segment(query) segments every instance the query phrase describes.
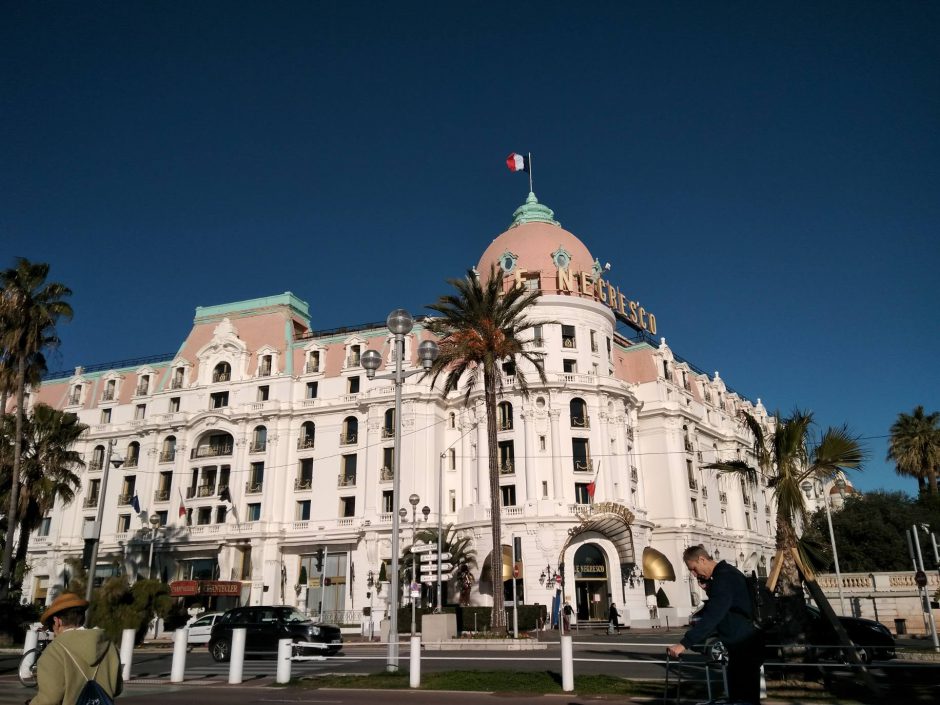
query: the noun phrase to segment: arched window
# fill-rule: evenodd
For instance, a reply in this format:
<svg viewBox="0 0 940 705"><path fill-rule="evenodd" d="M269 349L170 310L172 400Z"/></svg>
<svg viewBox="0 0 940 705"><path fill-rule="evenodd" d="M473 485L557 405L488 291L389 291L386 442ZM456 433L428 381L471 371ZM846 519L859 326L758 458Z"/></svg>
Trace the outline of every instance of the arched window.
<svg viewBox="0 0 940 705"><path fill-rule="evenodd" d="M395 412L394 408L389 408L384 415L384 422L382 430L382 438L393 438L395 434Z"/></svg>
<svg viewBox="0 0 940 705"><path fill-rule="evenodd" d="M574 398L569 402L571 428L589 428L589 419L587 413L587 409L586 402L580 398Z"/></svg>
<svg viewBox="0 0 940 705"><path fill-rule="evenodd" d="M99 445L94 448L91 461L89 465L88 469L92 471L102 470L104 465L105 449L103 445Z"/></svg>
<svg viewBox="0 0 940 705"><path fill-rule="evenodd" d="M212 379L213 382L226 382L231 380L231 365L227 362L219 362L214 369Z"/></svg>
<svg viewBox="0 0 940 705"><path fill-rule="evenodd" d="M171 462L175 460L176 442L176 437L171 435L164 439L160 455L160 462Z"/></svg>
<svg viewBox="0 0 940 705"><path fill-rule="evenodd" d="M134 440L127 447L125 458L125 467L130 468L137 467L139 462L140 450L140 444Z"/></svg>
<svg viewBox="0 0 940 705"><path fill-rule="evenodd" d="M315 424L311 421L307 421L302 424L298 446L299 450L314 448L315 444Z"/></svg>
<svg viewBox="0 0 940 705"><path fill-rule="evenodd" d="M252 436L252 441L250 449L250 452L264 452L266 449L267 430L265 426L259 425L254 428Z"/></svg>
<svg viewBox="0 0 940 705"><path fill-rule="evenodd" d="M504 401L499 404L497 408L498 416L498 430L502 431L511 430L513 427L513 411L511 403Z"/></svg>
<svg viewBox="0 0 940 705"><path fill-rule="evenodd" d="M354 416L349 416L344 419L342 428L340 441L341 445L349 445L357 443L358 433L358 421Z"/></svg>

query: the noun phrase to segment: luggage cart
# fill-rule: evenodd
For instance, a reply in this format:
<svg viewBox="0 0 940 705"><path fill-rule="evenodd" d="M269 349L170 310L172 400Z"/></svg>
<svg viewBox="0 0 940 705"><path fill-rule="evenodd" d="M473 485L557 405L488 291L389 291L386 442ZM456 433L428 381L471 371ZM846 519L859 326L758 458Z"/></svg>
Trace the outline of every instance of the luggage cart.
<svg viewBox="0 0 940 705"><path fill-rule="evenodd" d="M696 705L734 705L728 698L728 685L726 668L728 660L728 650L721 641L714 641L707 646L704 653L705 657L704 670L708 701ZM668 702L668 697L671 671L674 667L676 673L676 694L673 700L678 705L681 701L681 691L683 675L683 664L680 657L672 662L667 652L666 661L666 679L664 688L663 703ZM721 671L724 697L714 698L712 688L712 670L717 668ZM687 661L686 666L692 666Z"/></svg>

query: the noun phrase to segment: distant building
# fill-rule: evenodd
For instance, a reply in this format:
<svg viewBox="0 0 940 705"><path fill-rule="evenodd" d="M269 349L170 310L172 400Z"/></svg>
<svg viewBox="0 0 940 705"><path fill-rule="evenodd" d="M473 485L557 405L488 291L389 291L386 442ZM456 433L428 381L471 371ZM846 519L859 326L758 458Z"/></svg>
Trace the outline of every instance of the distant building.
<svg viewBox="0 0 940 705"><path fill-rule="evenodd" d="M100 501L105 505L97 575L159 576L189 601L296 604L333 621L357 621L366 599L368 574L377 581L381 563L410 543L414 515L418 529L441 521L471 535L478 561L471 601L491 605L493 581L485 561L491 550L486 431L480 392L467 408L458 394L446 399L417 374L404 386L402 468L393 464L394 392L389 382L368 380L360 363L364 350L375 349L391 364L390 335L383 324L313 331L307 302L287 294L197 309L192 330L173 355L146 361L78 368L73 375L45 381L29 398L76 413L91 428L78 449L85 459L81 488L70 506L58 506L31 540L26 596L35 601L50 600L68 578L67 559L80 557ZM523 398L506 368L497 429L504 542L522 537L518 590L525 603L551 604L562 584L580 619L604 619L609 600L623 606L634 619L647 614L647 593L662 587L680 613L688 613L701 596L680 559L686 545L702 543L725 560L764 573L774 552L774 510L766 483L719 475L703 466L718 459L749 458L750 439L736 415L741 409L766 420L766 410L729 390L717 373L710 377L675 355L663 339L656 344L657 319L607 278L607 268L531 194L508 229L489 245L475 268L485 275L497 262L506 284L543 291L532 318L546 322L535 328L531 345L545 354L547 385L530 373L531 394ZM647 547L660 551L676 570L676 582L643 581L641 556ZM407 340L404 365L415 366L417 344L430 336L420 320ZM101 486L109 442L123 462ZM407 509L400 537L390 537L392 512ZM393 473L402 472L400 507L392 504ZM371 595L376 611L386 608L387 588ZM512 566L507 566L498 588L511 586ZM414 514L406 498L413 493L421 498Z"/></svg>

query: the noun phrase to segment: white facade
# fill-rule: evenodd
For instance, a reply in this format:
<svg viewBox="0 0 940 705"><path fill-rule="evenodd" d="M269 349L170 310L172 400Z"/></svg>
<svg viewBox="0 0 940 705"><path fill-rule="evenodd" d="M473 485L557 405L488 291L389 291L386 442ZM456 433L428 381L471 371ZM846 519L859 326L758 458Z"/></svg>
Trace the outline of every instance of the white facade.
<svg viewBox="0 0 940 705"><path fill-rule="evenodd" d="M197 578L239 582L240 600L252 604L293 603L337 621L353 622L369 603L367 576L411 541L412 513L406 497L418 494L417 522L449 523L472 536L477 559L472 603L491 604L492 585L481 577L491 546L485 416L480 393L466 407L461 394L445 399L418 374L405 383L402 412L401 496L398 508L390 503L393 389L389 382L368 380L358 360L367 347L381 351L385 365L392 364L389 332L382 326L311 333L306 303L289 294L197 310L193 330L173 358L108 369L78 369L73 377L46 381L30 398L77 413L90 427L79 448L86 463L75 502L56 510L31 542L26 593L32 599L50 601L66 580L66 559L80 557L87 524L104 501L99 572L120 571L172 581ZM765 419L764 409L730 392L720 378L701 374L674 356L668 345L629 341L616 331L615 304L630 310L599 277L573 293L562 288L563 275L526 253L542 251L570 267L590 268L584 246L531 197L511 226L488 250L515 247L506 285L532 276L543 293L531 317L545 322L532 344L545 355L546 385L529 369L530 395L525 399L507 374L500 427L503 540L523 539L521 587L527 603L552 604L557 585L547 578L562 568L565 593L584 619L604 618L610 599L634 618L646 615L648 587L632 569L647 546L664 553L675 568L677 581L659 583L682 617L700 597L680 558L685 546L701 543L742 568L763 572L774 552L773 506L765 483L749 484L702 467L718 459L745 458L751 442L735 413L742 408ZM110 441L125 464L111 471L107 489L100 486L104 458ZM429 335L419 321L407 340L405 365L415 365L417 344ZM399 538L390 536L392 511L408 509ZM370 597L375 610L384 610L387 588ZM163 526L154 536L147 519L156 513ZM232 503L219 497L226 487Z"/></svg>

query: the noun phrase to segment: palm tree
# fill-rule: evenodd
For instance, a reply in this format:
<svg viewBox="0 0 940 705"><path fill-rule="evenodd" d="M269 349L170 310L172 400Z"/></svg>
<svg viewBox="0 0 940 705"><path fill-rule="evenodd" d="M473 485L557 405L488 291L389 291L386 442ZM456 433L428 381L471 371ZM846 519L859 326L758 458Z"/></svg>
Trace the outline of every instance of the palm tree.
<svg viewBox="0 0 940 705"><path fill-rule="evenodd" d="M440 353L432 369L432 387L441 374L445 374L444 395L457 390L463 379L465 404L469 402L482 374L488 441L490 498L492 525L491 573L493 577L493 610L491 621L494 630L501 631L506 627L503 590L499 578L502 574L501 528L500 511L501 502L497 448L497 396L502 393L503 384L500 365L506 363L515 369L515 384L524 397L528 395L528 383L523 369L516 362L524 360L532 364L544 384L546 380L541 354L527 350L521 335L536 324L525 317L540 295L540 291L530 291L514 286L504 291L503 279L493 265L484 283L473 269L468 272L465 278L448 280L457 293L443 296L436 303L427 307L443 315L429 323L430 330L438 336Z"/></svg>
<svg viewBox="0 0 940 705"><path fill-rule="evenodd" d="M72 449L74 444L88 427L80 422L75 414L63 412L44 404L37 404L26 421L21 475L22 479L18 502L19 536L16 549L15 564L20 567L25 561L31 533L40 526L45 516L53 507L57 501L64 505L70 504L81 481L74 471L84 466L79 453Z"/></svg>
<svg viewBox="0 0 940 705"><path fill-rule="evenodd" d="M452 555L446 562L451 563L455 574L465 565L467 569L473 568L477 565L475 552L472 547L472 537L468 535L460 535L451 522L443 527L441 534L441 551ZM438 541L438 527L428 527L420 530L415 535L416 541L418 541L436 546ZM419 555L411 552L410 546L405 549L400 563L403 573L414 569L416 561L420 562ZM441 598L446 601L446 592ZM445 579L445 583L450 584L450 580Z"/></svg>
<svg viewBox="0 0 940 705"><path fill-rule="evenodd" d="M895 461L897 475L917 478L921 493L928 487L931 494L938 494L937 477L937 468L940 463L940 413L925 414L924 407L919 404L911 414L901 413L891 427L887 459Z"/></svg>
<svg viewBox="0 0 940 705"><path fill-rule="evenodd" d="M28 382L27 370L35 355L45 348L57 345L59 341L55 333L55 325L59 319L70 319L73 314L72 307L63 300L72 294L64 284L46 281L50 266L45 263L33 263L20 257L15 267L4 270L0 275L0 326L0 347L16 366L16 383L17 404L15 417L14 450L7 518L8 523L0 568L0 597L5 597L9 592L13 541L17 525L18 497L21 471L25 389Z"/></svg>
<svg viewBox="0 0 940 705"><path fill-rule="evenodd" d="M846 427L827 429L818 444L812 446L809 435L813 422L813 413L795 410L789 418L774 417L776 422L770 431L766 432L760 421L746 412L742 412L742 418L754 438L753 449L758 467L749 466L746 462L737 460L713 463L706 466L720 471L741 474L753 479L758 473L766 477L776 499L776 544L778 560L782 560L777 587L786 604L802 603L803 590L796 559L799 546L796 524L807 513L806 498L802 490L802 483L807 480L832 481L841 470L860 469L865 455L857 437L851 435ZM803 555L804 566L809 564Z"/></svg>

